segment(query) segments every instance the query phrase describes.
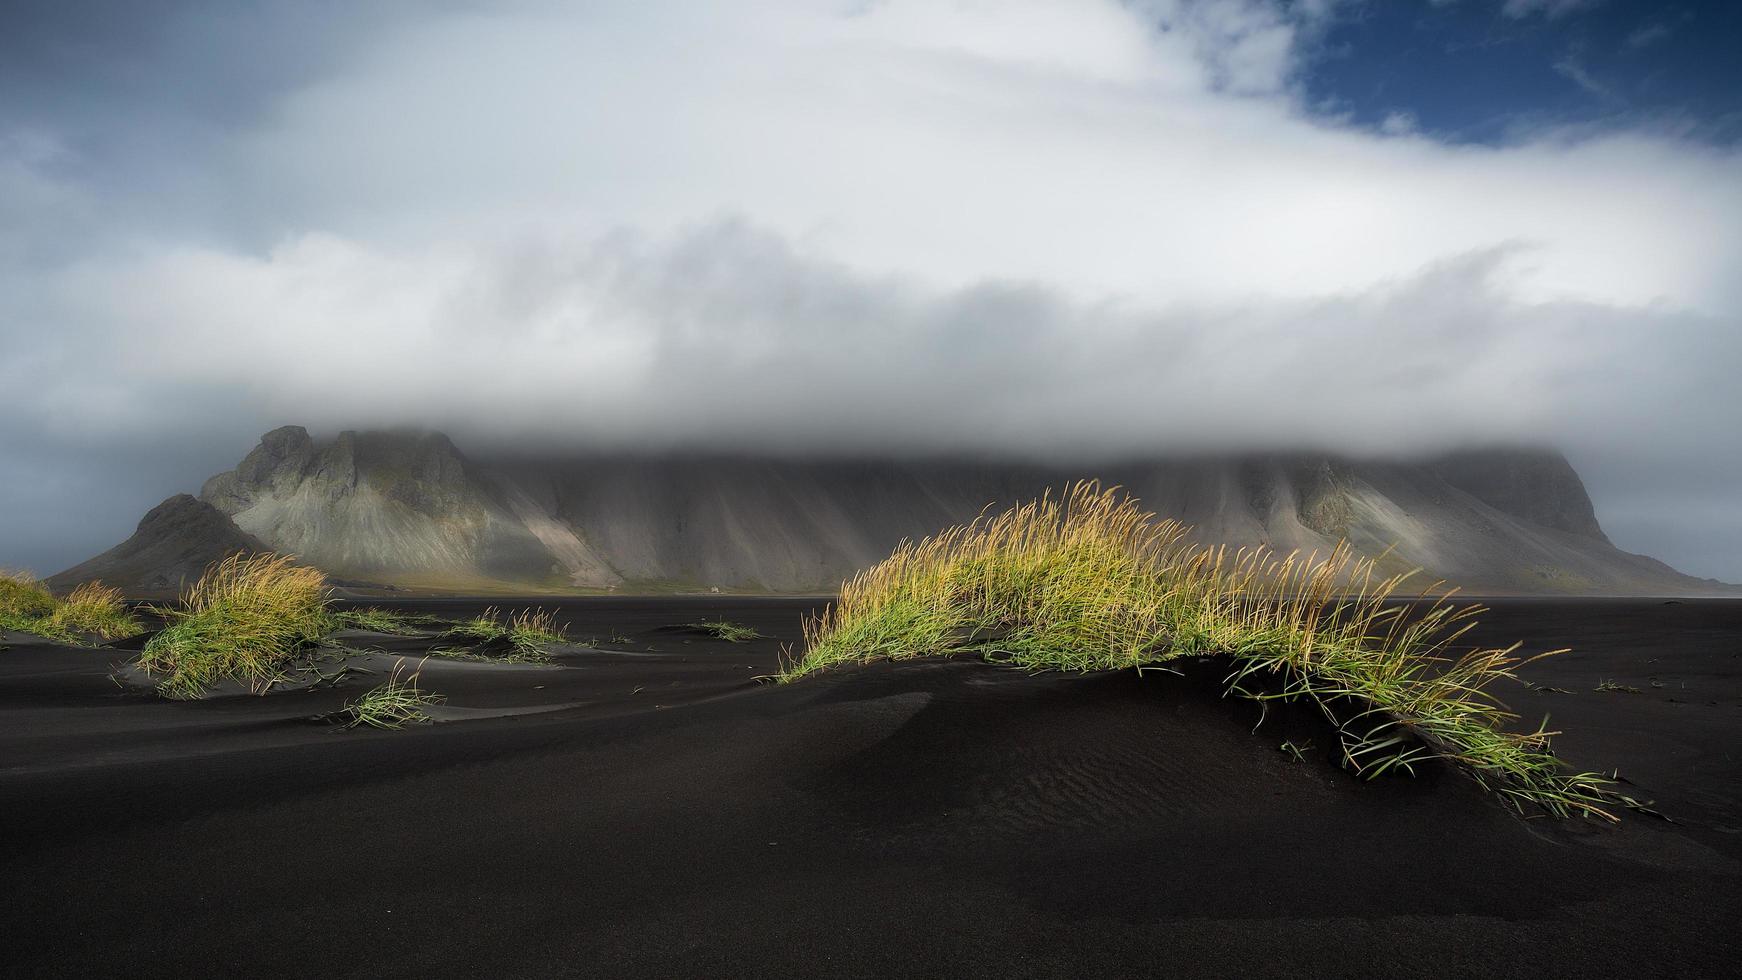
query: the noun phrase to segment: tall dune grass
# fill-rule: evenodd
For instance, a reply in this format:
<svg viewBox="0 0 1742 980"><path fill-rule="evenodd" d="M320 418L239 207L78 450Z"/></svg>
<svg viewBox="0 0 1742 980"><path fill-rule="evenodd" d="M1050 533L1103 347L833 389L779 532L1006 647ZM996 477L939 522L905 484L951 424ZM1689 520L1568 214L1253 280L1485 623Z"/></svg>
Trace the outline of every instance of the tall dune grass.
<svg viewBox="0 0 1742 980"><path fill-rule="evenodd" d="M93 637L108 640L135 635L140 631L140 623L124 605L119 591L94 582L83 583L64 599L56 598L43 583L28 574L15 572L0 572L0 627L33 633L56 642L77 643Z"/></svg>
<svg viewBox="0 0 1742 980"><path fill-rule="evenodd" d="M107 640L136 635L141 629L138 619L124 605L120 591L92 580L77 586L64 600L60 601L48 618L49 625L56 630L75 635L91 635Z"/></svg>
<svg viewBox="0 0 1742 980"><path fill-rule="evenodd" d="M1339 731L1344 764L1368 778L1435 758L1455 764L1516 809L1609 817L1607 784L1599 775L1564 771L1550 750L1548 730L1511 731L1515 718L1490 691L1492 683L1515 676L1518 645L1451 653L1484 609L1454 602L1455 591L1437 583L1410 597L1401 592L1410 575L1380 577L1374 562L1341 545L1324 557L1205 547L1188 542L1183 524L1156 520L1116 489L1087 483L897 548L889 558L847 581L837 602L805 624L803 653L780 675L785 682L836 664L973 652L997 662L1030 669L1095 670L1153 666L1187 655L1231 658L1230 690L1261 701L1307 700L1320 706Z"/></svg>
<svg viewBox="0 0 1742 980"><path fill-rule="evenodd" d="M265 554L253 556L237 555L209 567L198 581L185 590L177 607L160 610L169 624L147 643L136 665L159 678L158 692L172 698L194 698L219 681L237 680L262 693L288 666L332 628L327 611L329 592L324 575L318 569L296 565L289 556Z"/></svg>
<svg viewBox="0 0 1742 980"><path fill-rule="evenodd" d="M26 572L0 570L0 625L9 628L22 628L13 624L52 614L57 601L45 584Z"/></svg>

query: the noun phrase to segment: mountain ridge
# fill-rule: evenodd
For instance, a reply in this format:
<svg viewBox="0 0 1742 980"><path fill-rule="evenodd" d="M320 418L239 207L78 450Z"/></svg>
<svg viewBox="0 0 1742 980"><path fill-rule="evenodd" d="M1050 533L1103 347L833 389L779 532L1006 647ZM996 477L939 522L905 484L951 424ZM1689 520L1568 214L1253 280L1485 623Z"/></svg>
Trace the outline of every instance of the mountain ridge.
<svg viewBox="0 0 1742 980"><path fill-rule="evenodd" d="M66 588L96 578L136 594L171 592L197 577L209 563L238 552L253 553L272 550L268 545L237 527L226 513L205 501L183 493L166 499L143 516L132 536L114 548L48 578L48 584L56 588Z"/></svg>
<svg viewBox="0 0 1742 980"><path fill-rule="evenodd" d="M1733 587L1683 575L1658 560L1617 550L1601 529L1581 479L1562 455L1543 449L1470 450L1419 460L1357 460L1310 453L1140 458L1089 465L983 460L659 456L593 453L471 457L439 432L347 431L320 443L299 425L268 432L235 469L208 478L201 491L197 540L177 550L178 524L148 519L123 545L53 577L57 585L97 576L128 589L186 574L193 551L258 546L294 554L343 581L444 591L700 590L826 592L906 538L917 538L1085 477L1123 486L1157 514L1182 520L1204 542L1324 552L1342 538L1396 570L1418 565L1473 592L1570 594L1729 594ZM146 573L140 558L172 555L167 571Z"/></svg>

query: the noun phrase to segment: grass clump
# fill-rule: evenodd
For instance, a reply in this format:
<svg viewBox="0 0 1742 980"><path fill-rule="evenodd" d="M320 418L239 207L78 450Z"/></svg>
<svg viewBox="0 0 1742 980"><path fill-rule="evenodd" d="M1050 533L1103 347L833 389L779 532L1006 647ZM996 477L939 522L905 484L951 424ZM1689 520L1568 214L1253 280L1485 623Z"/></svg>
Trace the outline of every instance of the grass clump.
<svg viewBox="0 0 1742 980"><path fill-rule="evenodd" d="M837 603L805 623L805 648L780 676L786 682L835 664L972 652L992 661L1033 670L1145 669L1184 656L1220 656L1232 661L1228 690L1260 701L1301 700L1317 704L1338 729L1343 764L1369 779L1434 757L1454 764L1521 812L1536 806L1556 815L1587 814L1607 817L1608 783L1597 774L1565 772L1552 753L1546 728L1520 733L1505 727L1515 718L1487 688L1515 674L1518 647L1476 649L1456 656L1448 652L1473 626L1483 607L1453 603L1455 591L1436 584L1409 598L1399 593L1409 574L1381 578L1372 559L1357 558L1345 543L1323 557L1196 546L1177 521L1157 521L1117 490L1086 483L896 549L890 557L846 582Z"/></svg>
<svg viewBox="0 0 1742 980"><path fill-rule="evenodd" d="M443 633L442 637L467 640L478 646L487 658L512 663L544 663L550 661L548 646L566 642L565 630L557 624L555 614L541 609L526 609L503 616L495 607L490 607L474 618L456 623ZM451 651L435 651L443 654Z"/></svg>
<svg viewBox="0 0 1742 980"><path fill-rule="evenodd" d="M333 615L334 627L389 634L408 635L424 632L428 629L446 625L446 621L427 615L402 614L375 607L364 607L339 611Z"/></svg>
<svg viewBox="0 0 1742 980"><path fill-rule="evenodd" d="M96 582L83 583L64 599L56 598L44 584L25 573L0 572L0 627L32 633L57 642L76 643L93 636L104 641L135 635L141 631L139 621L124 605L120 592Z"/></svg>
<svg viewBox="0 0 1742 980"><path fill-rule="evenodd" d="M136 635L142 630L139 621L124 605L120 591L94 581L81 584L59 603L47 620L54 628L74 634L93 635L105 641Z"/></svg>
<svg viewBox="0 0 1742 980"><path fill-rule="evenodd" d="M432 720L425 709L446 701L443 696L422 690L418 685L421 669L406 677L401 676L403 662L399 662L386 682L366 692L344 706L338 716L346 720L345 728L365 726L386 730L398 730L409 724L427 723Z"/></svg>
<svg viewBox="0 0 1742 980"><path fill-rule="evenodd" d="M748 626L724 620L713 620L688 624L693 628L707 633L717 639L733 643L741 643L763 638L763 634Z"/></svg>
<svg viewBox="0 0 1742 980"><path fill-rule="evenodd" d="M329 592L324 575L318 569L296 565L289 556L266 554L253 556L237 555L209 567L198 581L184 592L177 607L160 609L168 625L147 643L136 664L146 672L159 677L158 693L175 699L196 697L222 680L237 680L261 694L331 629L332 622L326 610Z"/></svg>
<svg viewBox="0 0 1742 980"><path fill-rule="evenodd" d="M16 624L48 616L55 610L56 599L45 585L29 573L0 570L0 626L13 629L25 628Z"/></svg>
<svg viewBox="0 0 1742 980"><path fill-rule="evenodd" d="M28 632L56 642L73 643L78 639L70 631L51 620L59 602L43 582L26 572L0 571L0 629Z"/></svg>

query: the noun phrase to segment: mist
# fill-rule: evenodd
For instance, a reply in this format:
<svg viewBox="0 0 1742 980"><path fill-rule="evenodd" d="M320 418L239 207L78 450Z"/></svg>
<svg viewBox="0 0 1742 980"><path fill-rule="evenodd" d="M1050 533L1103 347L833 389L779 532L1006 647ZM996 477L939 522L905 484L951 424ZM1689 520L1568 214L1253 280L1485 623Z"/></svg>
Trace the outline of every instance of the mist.
<svg viewBox="0 0 1742 980"><path fill-rule="evenodd" d="M0 446L0 563L53 571L117 541L148 506L237 461L264 429L295 422L316 431L407 425L443 429L463 447L820 453L1004 454L1048 458L1301 449L1359 455L1419 454L1472 445L1555 445L1582 471L1611 539L1696 574L1742 581L1742 401L1733 394L1742 351L1742 154L1653 119L1606 127L1537 126L1497 145L1457 144L1402 124L1368 129L1305 99L1299 81L1334 3L896 3L404 4L368 16L213 15L202 5L177 6L139 50L96 50L117 79L177 74L171 88L88 81L45 102L46 83L0 97ZM249 50L279 53L251 72ZM81 66L40 66L37 81Z"/></svg>

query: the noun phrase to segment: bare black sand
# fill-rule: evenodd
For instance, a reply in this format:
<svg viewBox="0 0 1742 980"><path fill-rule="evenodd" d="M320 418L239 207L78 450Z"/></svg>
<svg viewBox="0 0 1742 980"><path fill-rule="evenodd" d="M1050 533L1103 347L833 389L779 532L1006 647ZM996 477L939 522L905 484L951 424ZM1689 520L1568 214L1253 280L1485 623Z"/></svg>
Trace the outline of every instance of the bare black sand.
<svg viewBox="0 0 1742 980"><path fill-rule="evenodd" d="M1253 704L1217 698L1218 665L1169 674L1027 675L967 661L871 666L780 687L760 683L810 604L798 600L600 599L564 603L573 636L598 636L603 652L572 651L548 669L428 661L424 685L448 696L447 721L402 732L340 731L309 721L381 679L365 676L338 689L174 704L120 688L107 675L126 652L55 647L12 633L0 658L0 968L4 976L1089 976L1730 976L1736 971L1742 892L1742 600L1502 600L1481 635L1577 651L1527 670L1544 692L1509 691L1514 707L1566 730L1556 747L1576 764L1618 769L1674 823L1630 812L1619 827L1518 820L1450 771L1360 784L1330 763L1331 732L1309 711L1276 714L1255 734ZM733 646L681 627L713 616L750 624L774 639ZM457 616L482 604L398 603L398 607ZM429 641L374 639L382 648L413 653ZM1314 745L1300 762L1278 748L1285 738ZM1593 691L1608 679L1640 693Z"/></svg>

